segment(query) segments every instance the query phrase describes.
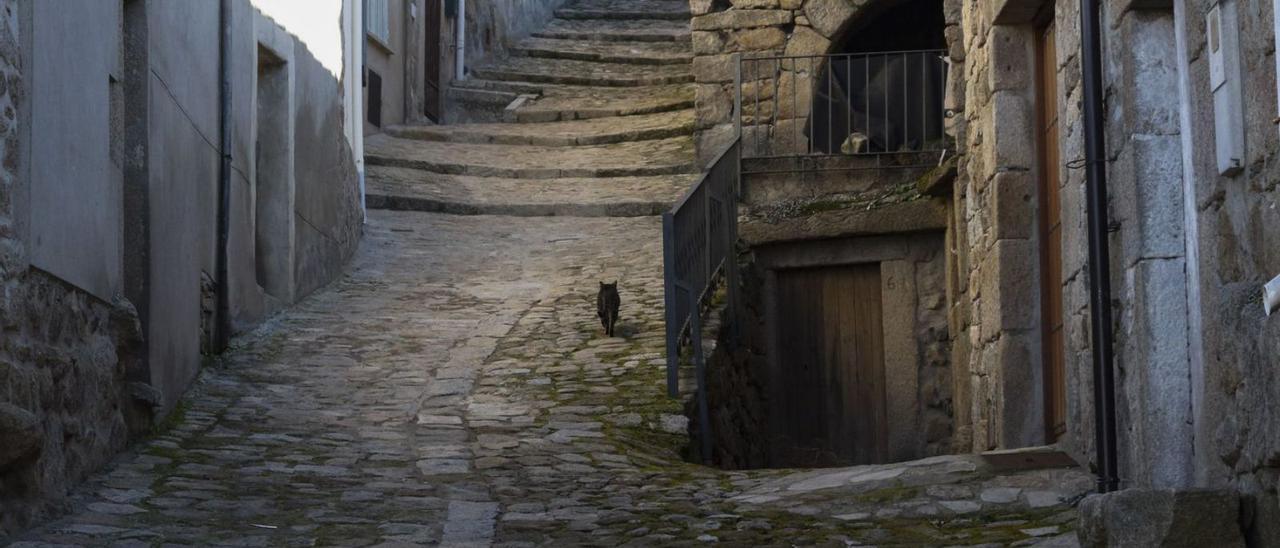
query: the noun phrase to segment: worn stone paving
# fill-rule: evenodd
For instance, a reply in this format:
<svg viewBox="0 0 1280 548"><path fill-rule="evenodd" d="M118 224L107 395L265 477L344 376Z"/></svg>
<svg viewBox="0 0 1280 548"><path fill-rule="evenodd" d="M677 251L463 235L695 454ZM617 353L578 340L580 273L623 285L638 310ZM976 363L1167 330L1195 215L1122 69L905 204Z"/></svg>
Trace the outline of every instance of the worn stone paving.
<svg viewBox="0 0 1280 548"><path fill-rule="evenodd" d="M240 340L221 362L206 369L171 427L142 444L80 490L75 512L34 532L17 545L433 545L671 545L720 541L732 545L1017 543L1046 537L1067 542L1074 513L1063 501L1089 488L1089 476L1072 468L997 474L978 456L941 457L913 463L815 471L722 472L682 461L686 423L679 403L663 395L659 224L656 218L521 218L373 211L359 255L346 278ZM624 303L619 338L604 338L593 315L596 281L620 279Z"/></svg>
<svg viewBox="0 0 1280 548"><path fill-rule="evenodd" d="M510 81L539 93L503 124L403 129L399 136L371 139L370 206L416 211L371 210L361 248L344 278L235 342L232 349L206 368L171 420L79 489L67 514L18 538L14 546L676 546L718 543L731 546L992 545L1074 546L1072 501L1091 486L1091 477L1075 468L1015 469L976 455L946 456L908 463L821 470L723 471L684 461L688 425L682 401L665 397L661 229L658 213L697 177L691 167L653 175L644 170L690 163L691 137L642 133L684 123L693 96L687 85L666 86L639 106L645 88L541 85ZM620 47L609 52L644 51L646 42L626 40L634 35L688 36L688 21L670 16L632 21L616 17L621 0L576 0L552 26ZM597 282L619 280L623 305L617 337L605 337L594 314ZM585 52L585 44L545 44L539 45L548 51ZM636 6L672 9L672 0L645 0ZM594 136L610 136L608 144L588 144ZM537 140L539 124L552 141Z"/></svg>

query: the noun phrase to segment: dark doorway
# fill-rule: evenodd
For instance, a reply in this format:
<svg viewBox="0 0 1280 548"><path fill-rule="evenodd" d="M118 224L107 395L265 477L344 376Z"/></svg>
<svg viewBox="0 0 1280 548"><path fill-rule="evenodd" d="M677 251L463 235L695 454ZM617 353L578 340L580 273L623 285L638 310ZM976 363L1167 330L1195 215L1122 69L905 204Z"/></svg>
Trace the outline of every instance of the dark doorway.
<svg viewBox="0 0 1280 548"><path fill-rule="evenodd" d="M1038 167L1041 250L1042 363L1044 368L1045 412L1046 442L1055 442L1066 431L1065 354L1064 340L1061 218L1058 125L1057 83L1056 76L1057 63L1054 28L1051 24L1036 30L1036 87L1037 107L1036 130L1039 161Z"/></svg>
<svg viewBox="0 0 1280 548"><path fill-rule="evenodd" d="M777 356L768 390L771 466L833 466L887 462L888 452L880 268L878 264L786 270L777 273Z"/></svg>
<svg viewBox="0 0 1280 548"><path fill-rule="evenodd" d="M436 122L440 122L441 100L442 94L440 88L442 26L442 0L425 0L424 16L425 22L424 42L425 46L424 59L424 107L426 116Z"/></svg>

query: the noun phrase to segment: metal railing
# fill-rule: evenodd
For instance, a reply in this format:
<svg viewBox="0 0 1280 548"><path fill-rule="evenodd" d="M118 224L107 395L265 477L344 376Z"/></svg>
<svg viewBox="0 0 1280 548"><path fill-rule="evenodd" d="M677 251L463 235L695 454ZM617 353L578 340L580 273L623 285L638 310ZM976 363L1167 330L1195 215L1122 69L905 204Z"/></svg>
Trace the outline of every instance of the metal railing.
<svg viewBox="0 0 1280 548"><path fill-rule="evenodd" d="M748 159L879 155L909 152L941 152L947 148L944 99L948 64L945 50L904 51L801 56L739 57L735 73L735 125L743 143L742 157Z"/></svg>
<svg viewBox="0 0 1280 548"><path fill-rule="evenodd" d="M663 216L664 290L666 320L667 376L668 393L673 398L678 396L680 351L685 339L689 342L696 376L699 419L703 459L710 460L710 439L706 389L706 365L702 345L702 312L721 280L726 286L731 323L737 306L737 264L734 249L737 238L737 200L740 180L741 140L736 138L717 158L686 194Z"/></svg>

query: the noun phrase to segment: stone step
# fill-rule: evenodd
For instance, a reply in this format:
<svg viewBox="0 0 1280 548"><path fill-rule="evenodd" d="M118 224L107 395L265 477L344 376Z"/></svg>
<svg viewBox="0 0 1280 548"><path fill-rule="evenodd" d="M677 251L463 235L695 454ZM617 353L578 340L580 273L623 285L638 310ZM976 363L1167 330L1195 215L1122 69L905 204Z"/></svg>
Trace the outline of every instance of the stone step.
<svg viewBox="0 0 1280 548"><path fill-rule="evenodd" d="M690 21L691 15L687 9L683 11L643 11L632 9L614 11L601 9L566 8L555 11L556 18L571 20L643 20L648 19L659 20Z"/></svg>
<svg viewBox="0 0 1280 548"><path fill-rule="evenodd" d="M525 57L563 59L641 65L691 65L693 56L690 45L676 42L601 42L536 38L528 38L510 49L513 54Z"/></svg>
<svg viewBox="0 0 1280 548"><path fill-rule="evenodd" d="M692 109L694 105L694 88L688 85L627 88L587 88L566 86L545 89L542 96L527 103L515 113L516 120L522 122L547 122L561 120L575 120L627 116Z"/></svg>
<svg viewBox="0 0 1280 548"><path fill-rule="evenodd" d="M375 135L366 140L366 164L408 168L445 174L526 179L552 179L570 177L589 177L594 178L683 174L695 172L693 144L691 137L600 145L569 147L557 147L514 145L492 145L446 142L426 144L418 140L396 138L388 135Z"/></svg>
<svg viewBox="0 0 1280 548"><path fill-rule="evenodd" d="M694 128L694 117L692 111L684 110L645 115L629 116L617 119L603 118L535 124L517 124L505 123L483 124L394 126L384 129L387 134L396 138L438 142L548 146L585 146L637 141L665 139L691 135Z"/></svg>
<svg viewBox="0 0 1280 548"><path fill-rule="evenodd" d="M440 174L398 167L370 166L367 173L367 206L373 209L406 210L468 215L622 217L658 215L667 210L697 178L696 174L643 177L619 177L603 179L571 178L532 180Z"/></svg>
<svg viewBox="0 0 1280 548"><path fill-rule="evenodd" d="M689 65L657 65L649 66L564 59L550 59L526 57L507 59L490 64L473 67L472 73L475 77L490 80L586 86L627 87L687 83L692 83L694 78Z"/></svg>
<svg viewBox="0 0 1280 548"><path fill-rule="evenodd" d="M658 13L681 13L687 18L691 16L689 2L688 0L575 0L565 5L562 9L571 10L594 11L619 13L624 12L630 12L647 14Z"/></svg>
<svg viewBox="0 0 1280 548"><path fill-rule="evenodd" d="M494 105L504 107L516 99L521 93L514 91L458 86L449 86L448 94L451 100L475 104Z"/></svg>
<svg viewBox="0 0 1280 548"><path fill-rule="evenodd" d="M511 115L510 121L522 123L538 123L648 114L689 109L694 107L694 88L687 84L634 87L609 87L565 86L550 84L472 79L454 83L454 87L504 92L510 93L513 99L520 94L538 95L536 99L527 102Z"/></svg>
<svg viewBox="0 0 1280 548"><path fill-rule="evenodd" d="M555 19L544 29L532 34L537 38L623 42L691 42L691 33L690 26L679 22L660 20L581 20Z"/></svg>

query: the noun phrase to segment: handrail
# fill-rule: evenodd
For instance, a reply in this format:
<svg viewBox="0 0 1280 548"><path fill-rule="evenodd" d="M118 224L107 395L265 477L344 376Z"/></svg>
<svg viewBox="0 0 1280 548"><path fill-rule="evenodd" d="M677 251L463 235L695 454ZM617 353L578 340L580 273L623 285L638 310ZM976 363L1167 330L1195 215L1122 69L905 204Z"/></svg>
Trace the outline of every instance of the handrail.
<svg viewBox="0 0 1280 548"><path fill-rule="evenodd" d="M729 322L735 321L737 302L737 262L734 250L737 238L737 201L740 175L741 141L735 138L669 211L663 214L664 290L667 356L667 387L670 398L679 395L679 355L687 333L696 372L698 408L703 458L709 463L711 458L710 429L706 389L706 366L702 346L702 309L718 283L724 283L728 294Z"/></svg>

